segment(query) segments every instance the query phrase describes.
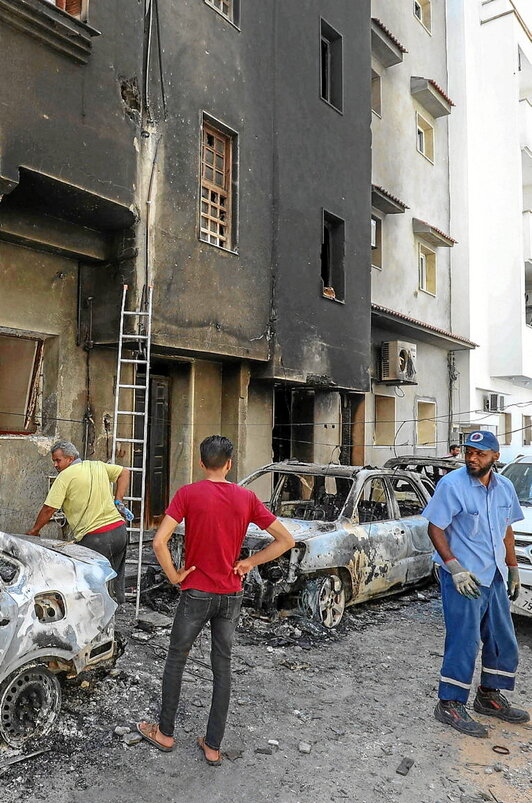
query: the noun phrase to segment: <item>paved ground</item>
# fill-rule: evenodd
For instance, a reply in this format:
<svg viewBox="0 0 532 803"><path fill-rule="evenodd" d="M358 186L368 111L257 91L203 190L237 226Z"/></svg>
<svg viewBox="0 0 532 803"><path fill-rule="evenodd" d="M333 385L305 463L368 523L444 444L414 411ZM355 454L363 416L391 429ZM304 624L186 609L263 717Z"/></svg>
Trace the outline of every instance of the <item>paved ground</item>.
<svg viewBox="0 0 532 803"><path fill-rule="evenodd" d="M443 636L440 606L436 592L430 589L417 594L351 609L332 638L305 621L283 620L273 625L245 616L240 627L234 660L235 676L234 694L224 747L231 755L220 768L207 767L195 745L195 737L203 733L209 698L209 670L200 663L209 659L207 635L194 652L179 714L178 749L163 755L145 743L129 747L113 731L116 725L132 725L137 719L156 714L168 630L160 629L148 634L135 630L114 677L91 678L88 688L77 683L65 689L60 726L42 745L51 748L49 753L11 767L0 777L1 803L52 801L56 803L129 803L159 799L180 803L211 801L230 803L353 801L357 803L434 803L490 800L505 803L530 803L532 796L532 726L511 728L491 719L489 740L469 739L436 722L432 717ZM532 704L532 620L516 620L522 658L514 701L527 708ZM405 778L395 772L404 756L415 761ZM128 609L120 616L122 629L131 634L132 611ZM509 756L497 756L491 749L496 743L509 747ZM309 754L298 751L302 740L312 746ZM270 739L279 741L279 748L267 745Z"/></svg>

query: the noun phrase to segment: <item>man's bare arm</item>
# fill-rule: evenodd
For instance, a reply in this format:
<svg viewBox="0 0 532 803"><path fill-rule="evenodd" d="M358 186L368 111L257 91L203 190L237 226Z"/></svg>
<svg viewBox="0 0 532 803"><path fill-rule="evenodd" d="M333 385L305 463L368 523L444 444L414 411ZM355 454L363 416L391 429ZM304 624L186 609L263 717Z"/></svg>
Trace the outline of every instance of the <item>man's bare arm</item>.
<svg viewBox="0 0 532 803"><path fill-rule="evenodd" d="M511 525L509 525L506 530L504 541L506 550L506 557L505 559L507 566L517 566L517 559L515 551L515 539L513 529Z"/></svg>
<svg viewBox="0 0 532 803"><path fill-rule="evenodd" d="M34 527L26 532L26 535L39 536L41 528L47 524L50 520L57 509L46 505L43 505L37 517Z"/></svg>
<svg viewBox="0 0 532 803"><path fill-rule="evenodd" d="M115 499L123 503L123 498L129 486L130 480L130 470L126 467L124 467L118 478L116 482Z"/></svg>
<svg viewBox="0 0 532 803"><path fill-rule="evenodd" d="M153 548L158 561L166 576L171 584L175 585L181 582L197 567L193 566L186 570L184 568L176 569L172 559L168 544L178 522L168 515L165 515L155 535L153 542Z"/></svg>
<svg viewBox="0 0 532 803"><path fill-rule="evenodd" d="M292 536L285 526L277 519L265 530L274 537L274 541L264 548L244 560L238 561L233 569L234 573L242 577L255 566L268 562L276 558L294 546L295 542Z"/></svg>
<svg viewBox="0 0 532 803"><path fill-rule="evenodd" d="M446 562L455 558L450 549L448 541L444 530L429 522L428 529L428 534L436 550L444 562Z"/></svg>

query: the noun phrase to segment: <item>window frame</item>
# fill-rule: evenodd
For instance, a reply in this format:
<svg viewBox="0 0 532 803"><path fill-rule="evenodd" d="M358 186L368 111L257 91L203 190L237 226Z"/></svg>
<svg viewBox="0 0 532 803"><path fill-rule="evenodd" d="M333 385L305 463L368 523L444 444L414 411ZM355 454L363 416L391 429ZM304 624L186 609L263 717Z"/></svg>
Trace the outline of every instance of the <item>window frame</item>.
<svg viewBox="0 0 532 803"><path fill-rule="evenodd" d="M394 512L393 501L390 495L390 488L386 477L381 475L374 475L367 478L364 482L358 494L354 508L355 517L357 518L358 523L362 525L366 524L370 525L379 522L392 521L395 517ZM375 519L368 521L360 522L359 505L366 489L371 486L376 482L381 483L384 492L386 508L388 513L388 517L383 519ZM363 501L372 501L371 499Z"/></svg>
<svg viewBox="0 0 532 803"><path fill-rule="evenodd" d="M384 266L383 253L383 241L384 219L372 209L371 216L371 222L375 221L377 247L373 247L370 242L371 252L371 268L382 271ZM373 258L374 253L378 253L379 255L380 265Z"/></svg>
<svg viewBox="0 0 532 803"><path fill-rule="evenodd" d="M410 518L414 516L422 515L422 511L426 506L426 502L421 491L416 484L411 478L395 475L388 477L389 481L393 502L396 507L399 519L403 519ZM395 485L402 482L410 486L416 496L420 506L420 509L418 513L413 513L403 514L401 511L401 502L397 496L398 492Z"/></svg>
<svg viewBox="0 0 532 803"><path fill-rule="evenodd" d="M412 13L415 18L422 26L429 35L432 35L432 11L431 0L413 0L412 7ZM420 7L421 16L416 15L416 6Z"/></svg>
<svg viewBox="0 0 532 803"><path fill-rule="evenodd" d="M435 400L430 398L416 398L416 426L415 430L416 434L416 446L420 448L436 448L437 440L437 404ZM431 435L433 439L432 441L421 441L420 436L420 425L430 426L432 430ZM420 418L420 405L431 405L433 416L422 415Z"/></svg>
<svg viewBox="0 0 532 803"><path fill-rule="evenodd" d="M17 333L0 328L0 338L7 338L17 341L29 341L35 343L35 350L33 356L33 363L28 373L29 377L24 408L24 427L15 429L13 428L3 428L0 424L0 435L19 435L30 436L36 433L39 425L36 420L36 413L39 393L41 389L41 377L43 362L44 338ZM5 415L15 415L19 416L22 414L16 413L9 413L5 410Z"/></svg>
<svg viewBox="0 0 532 803"><path fill-rule="evenodd" d="M320 17L320 41L319 64L319 94L321 100L340 114L343 114L344 96L343 35L327 22L324 18ZM327 47L327 97L324 93L324 43Z"/></svg>
<svg viewBox="0 0 532 803"><path fill-rule="evenodd" d="M345 289L345 246L346 242L345 225L345 220L322 207L321 224L320 273L321 289L321 297L344 305L346 296ZM326 246L326 232L329 232L328 244L330 251L328 259L329 265L329 284L325 284L324 273L324 253ZM340 281L336 282L337 277L333 274L340 268L341 272ZM333 243L331 237L331 231L336 239L341 238L341 243Z"/></svg>
<svg viewBox="0 0 532 803"><path fill-rule="evenodd" d="M205 4L211 8L225 20L238 30L240 31L241 5L240 0L204 0ZM231 8L231 14L229 15L215 5L216 1L222 3L227 2Z"/></svg>
<svg viewBox="0 0 532 803"><path fill-rule="evenodd" d="M418 289L423 292L433 297L437 297L437 252L421 240L418 240L417 245L418 282ZM427 257L431 257L433 274L433 282L434 290L429 289L427 279ZM424 264L424 269L421 265Z"/></svg>
<svg viewBox="0 0 532 803"><path fill-rule="evenodd" d="M522 425L523 429L522 440L523 446L532 446L532 416L528 415L522 415Z"/></svg>
<svg viewBox="0 0 532 803"><path fill-rule="evenodd" d="M371 108L372 114L374 114L380 119L382 119L382 77L379 72L372 67L371 70ZM374 108L374 92L373 90L376 83L378 86L378 109Z"/></svg>
<svg viewBox="0 0 532 803"><path fill-rule="evenodd" d="M416 111L416 149L430 164L435 165L435 147L436 143L435 130L434 124L418 111ZM422 133L424 143L423 148L420 147L419 140L420 133ZM427 140L427 133L430 134L429 140L430 148L427 148L426 144ZM419 124L421 120L424 125Z"/></svg>
<svg viewBox="0 0 532 803"><path fill-rule="evenodd" d="M75 14L68 9L68 5L78 1L76 0L44 0L44 1L75 18L83 22L87 22L88 18L89 0L79 0L80 10L80 14Z"/></svg>
<svg viewBox="0 0 532 803"><path fill-rule="evenodd" d="M220 249L227 253L237 254L238 236L238 134L220 121L203 112L201 117L199 143L199 199L197 216L198 238L201 243ZM212 134L214 138L223 139L225 143L224 150L224 184L222 189L215 181L204 178L204 167L211 167L204 159L205 137L206 131ZM219 232L215 235L213 228L204 229L202 220L205 216L209 223L215 221L220 225L221 221L225 226L225 244L210 241L210 237L221 239ZM225 208L226 216L225 220L211 216L212 209L209 208L209 215L204 215L204 204L217 207L220 212L224 206L221 202L221 196L225 196L226 204ZM220 196L220 203L211 197L213 192ZM213 151L214 155L212 167L215 168L216 157L220 154ZM209 192L208 196L204 196L204 191ZM203 238L204 233L209 239Z"/></svg>
<svg viewBox="0 0 532 803"><path fill-rule="evenodd" d="M374 446L377 447L391 448L395 439L396 431L396 397L391 395L381 394L374 394L374 415L373 436ZM384 400L384 399L393 404L393 419L379 420L377 416L378 400ZM393 438L390 443L381 441L390 439L383 431L382 437L379 437L380 425L382 426L382 424L391 425L393 432Z"/></svg>

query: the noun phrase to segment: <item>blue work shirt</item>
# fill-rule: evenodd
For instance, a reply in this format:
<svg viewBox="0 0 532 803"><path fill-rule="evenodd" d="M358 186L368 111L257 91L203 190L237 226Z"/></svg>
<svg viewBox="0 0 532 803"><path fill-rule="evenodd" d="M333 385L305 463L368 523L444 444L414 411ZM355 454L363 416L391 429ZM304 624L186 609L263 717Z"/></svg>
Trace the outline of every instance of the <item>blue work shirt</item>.
<svg viewBox="0 0 532 803"><path fill-rule="evenodd" d="M504 539L508 525L524 518L513 483L502 475L492 472L487 488L479 479L469 475L466 466L452 471L441 478L436 487L434 495L422 513L432 524L444 530L452 553L465 569L473 573L483 586L491 586L497 567L507 580L506 551ZM436 550L433 557L437 564L448 570Z"/></svg>

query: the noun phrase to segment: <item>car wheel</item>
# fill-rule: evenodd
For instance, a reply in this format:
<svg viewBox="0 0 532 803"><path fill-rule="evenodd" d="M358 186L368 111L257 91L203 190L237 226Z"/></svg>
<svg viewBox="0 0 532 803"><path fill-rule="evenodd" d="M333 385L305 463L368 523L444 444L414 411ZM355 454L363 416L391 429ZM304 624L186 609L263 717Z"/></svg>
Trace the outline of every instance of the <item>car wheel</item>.
<svg viewBox="0 0 532 803"><path fill-rule="evenodd" d="M342 581L338 575L332 574L307 581L302 593L301 603L305 613L318 621L327 628L335 628L342 619L345 609L345 591Z"/></svg>
<svg viewBox="0 0 532 803"><path fill-rule="evenodd" d="M61 706L61 690L58 678L42 665L29 665L19 669L3 681L0 687L0 736L8 745L17 748L30 739L44 736L51 731L59 714Z"/></svg>

